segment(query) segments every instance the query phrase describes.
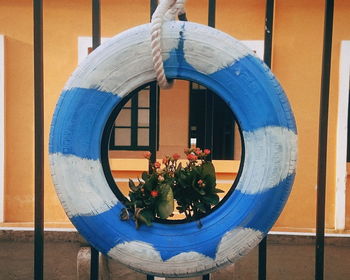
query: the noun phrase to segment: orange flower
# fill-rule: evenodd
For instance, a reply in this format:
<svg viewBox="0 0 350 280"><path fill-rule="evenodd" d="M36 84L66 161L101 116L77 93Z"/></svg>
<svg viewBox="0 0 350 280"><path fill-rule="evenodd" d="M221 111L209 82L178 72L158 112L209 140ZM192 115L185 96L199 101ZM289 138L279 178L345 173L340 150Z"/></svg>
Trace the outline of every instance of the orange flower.
<svg viewBox="0 0 350 280"><path fill-rule="evenodd" d="M195 147L195 151L194 151L196 155L200 155L202 152L202 150L201 149L197 147L196 149Z"/></svg>
<svg viewBox="0 0 350 280"><path fill-rule="evenodd" d="M195 161L199 158L197 156L191 153L192 154L188 154L187 157L187 159L190 161Z"/></svg>
<svg viewBox="0 0 350 280"><path fill-rule="evenodd" d="M164 157L162 161L164 165L165 164L168 164L169 160L169 157L167 156L165 157Z"/></svg>
<svg viewBox="0 0 350 280"><path fill-rule="evenodd" d="M159 162L155 162L154 165L154 167L158 169L159 167L160 169L161 165Z"/></svg>
<svg viewBox="0 0 350 280"><path fill-rule="evenodd" d="M204 154L206 155L208 155L212 152L208 149L204 149Z"/></svg>
<svg viewBox="0 0 350 280"><path fill-rule="evenodd" d="M145 152L143 156L145 156L143 157L149 160L151 156L151 152L147 151L148 152Z"/></svg>
<svg viewBox="0 0 350 280"><path fill-rule="evenodd" d="M180 160L180 155L178 153L175 153L175 155L174 153L172 157L176 162L179 158Z"/></svg>
<svg viewBox="0 0 350 280"><path fill-rule="evenodd" d="M152 197L157 197L158 195L158 191L154 190L152 190L150 194Z"/></svg>

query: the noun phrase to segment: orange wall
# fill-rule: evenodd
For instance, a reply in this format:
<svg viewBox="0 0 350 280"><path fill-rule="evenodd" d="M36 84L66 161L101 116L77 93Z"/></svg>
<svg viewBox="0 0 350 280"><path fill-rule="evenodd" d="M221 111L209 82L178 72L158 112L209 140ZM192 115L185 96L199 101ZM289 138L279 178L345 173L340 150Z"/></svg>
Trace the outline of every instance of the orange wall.
<svg viewBox="0 0 350 280"><path fill-rule="evenodd" d="M320 90L324 1L276 0L273 54L273 71L286 91L294 111L298 127L299 139L299 159L296 180L286 208L277 223L276 228L308 229L314 228L317 163L318 109ZM6 122L5 219L9 222L33 222L33 65L32 24L32 0L21 1L0 1L0 33L5 34L5 52ZM91 36L91 0L62 1L46 0L44 4L45 122L45 148L46 152L51 117L61 89L77 64L77 36ZM338 84L339 48L341 40L350 40L350 1L338 0L335 5L333 55L332 61L329 142L327 184L327 209L326 224L331 230L334 226L335 148ZM217 0L216 27L239 39L248 40L262 40L264 35L264 1L256 0L239 1L225 0ZM186 82L178 82L172 92L161 92L161 154L180 152L187 143L188 94ZM140 0L128 1L102 0L102 37L110 37L130 27L149 21L149 1ZM45 156L45 217L47 222L68 222L56 196L51 182L48 160ZM188 18L193 22L207 23L207 1L191 0L186 5ZM172 130L166 129L169 125L177 128ZM182 97L177 96L178 91Z"/></svg>

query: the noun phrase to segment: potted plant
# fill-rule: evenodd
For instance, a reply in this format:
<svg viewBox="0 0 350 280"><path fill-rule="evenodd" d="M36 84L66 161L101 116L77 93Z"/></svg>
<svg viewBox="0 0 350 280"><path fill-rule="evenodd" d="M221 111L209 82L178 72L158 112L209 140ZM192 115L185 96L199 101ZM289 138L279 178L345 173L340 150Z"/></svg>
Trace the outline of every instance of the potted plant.
<svg viewBox="0 0 350 280"><path fill-rule="evenodd" d="M121 211L121 220L135 219L137 229L142 223L150 226L155 219L166 219L174 215L173 213L176 205L177 211L185 216L185 221L190 221L197 220L207 213L214 206L219 202L219 198L218 193L224 192L216 187L216 180L215 169L212 163L206 159L210 152L208 149L202 150L199 148L186 148L184 152L188 160L184 163L180 161L180 155L176 153L171 156L164 157L162 164L159 162L150 162L151 152L147 152L143 155L149 162L150 167L148 172L143 172L141 179L138 179L138 185L129 178L129 184L130 192L126 203L126 207Z"/></svg>

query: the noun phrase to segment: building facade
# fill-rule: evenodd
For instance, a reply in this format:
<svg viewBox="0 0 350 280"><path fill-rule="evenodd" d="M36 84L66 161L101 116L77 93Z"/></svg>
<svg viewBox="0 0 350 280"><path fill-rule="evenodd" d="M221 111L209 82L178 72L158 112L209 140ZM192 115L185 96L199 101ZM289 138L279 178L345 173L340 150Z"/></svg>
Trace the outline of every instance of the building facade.
<svg viewBox="0 0 350 280"><path fill-rule="evenodd" d="M324 15L324 1L277 0L275 11L272 62L272 70L287 94L295 115L299 134L297 175L288 203L273 229L287 231L314 231L315 225L318 154L318 131ZM0 0L0 65L3 78L0 91L4 109L0 111L3 122L2 132L3 181L0 189L2 225L32 225L34 204L34 164L33 133L34 129L33 64L33 27L32 0L10 1ZM129 177L137 177L140 172L148 167L146 162L141 160L143 151L148 148L151 123L149 113L155 107L159 116L158 129L158 157L182 151L194 139L201 144L200 122L204 117L197 118L208 94L200 85L186 81L177 81L171 90L159 90L159 105L151 105L151 89L146 88L126 105L119 114L114 128L116 133L111 140L109 158L112 171L121 187ZM332 54L328 141L326 221L326 228L331 232L345 232L350 230L350 186L346 188L346 172L350 167L347 162L348 120L350 70L350 1L338 0L335 5ZM51 118L61 90L78 63L89 52L91 33L91 1L86 0L66 1L45 0L44 5L44 65L45 115L45 150L47 151ZM251 46L259 56L264 38L264 20L265 6L264 1L255 0L241 1L216 0L216 27ZM123 1L101 0L102 37L107 39L131 27L149 22L149 1L143 0ZM220 128L215 134L218 147L215 162L220 182L227 187L234 178L240 163L240 143L238 129L233 126ZM47 152L45 159L45 221L47 226L62 227L71 226L56 195L51 179ZM186 5L188 20L207 25L207 1L191 0ZM223 107L218 100L213 102L221 109L213 112L220 119L227 119Z"/></svg>

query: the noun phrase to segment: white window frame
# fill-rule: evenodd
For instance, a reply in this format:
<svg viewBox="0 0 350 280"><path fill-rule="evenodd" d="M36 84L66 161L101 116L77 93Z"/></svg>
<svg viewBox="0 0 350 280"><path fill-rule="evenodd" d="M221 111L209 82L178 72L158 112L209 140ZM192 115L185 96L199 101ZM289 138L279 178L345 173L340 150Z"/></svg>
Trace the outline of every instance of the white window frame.
<svg viewBox="0 0 350 280"><path fill-rule="evenodd" d="M350 68L350 40L345 40L341 42L340 52L339 85L338 112L336 154L336 182L335 205L335 230L345 230L346 208L346 179L347 175L346 171L347 159L347 136L348 128L347 130L348 114Z"/></svg>

